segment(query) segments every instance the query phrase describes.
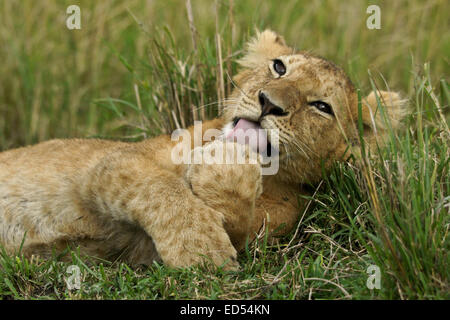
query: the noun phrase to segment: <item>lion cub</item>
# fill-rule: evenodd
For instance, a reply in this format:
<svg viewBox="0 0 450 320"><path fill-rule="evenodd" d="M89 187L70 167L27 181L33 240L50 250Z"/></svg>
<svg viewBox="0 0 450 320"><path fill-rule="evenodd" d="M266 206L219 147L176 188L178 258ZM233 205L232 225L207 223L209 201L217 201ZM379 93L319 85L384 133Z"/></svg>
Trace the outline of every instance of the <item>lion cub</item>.
<svg viewBox="0 0 450 320"><path fill-rule="evenodd" d="M296 195L303 192L301 184L317 182L321 176L321 162L328 166L346 155L349 146L356 147L359 142L356 128L358 113L356 90L344 72L328 60L289 48L280 36L266 29L249 42L246 55L239 61L242 69L234 79L236 86L222 117L202 124L202 130L221 129L226 140L213 142L218 147L222 142L225 153L236 149L247 157L278 141L278 169L275 174L263 175L260 162L240 164L174 163L171 155L176 142L166 135L136 143L76 139L51 141L0 153L0 242L11 254L21 247L25 254L47 257L73 246L79 246L81 253L108 259L120 258L131 264L150 264L157 259L172 267L186 267L207 260L230 269L238 268L236 256L248 240L252 240L263 225L274 237L288 232L294 227L301 209ZM365 139L373 144L387 133L380 113L377 109L377 96L385 106L393 128L398 128L405 106L397 93L373 92L364 101L362 112ZM229 142L251 128L267 131L267 137L258 139L255 145ZM205 144L200 152L212 144Z"/></svg>

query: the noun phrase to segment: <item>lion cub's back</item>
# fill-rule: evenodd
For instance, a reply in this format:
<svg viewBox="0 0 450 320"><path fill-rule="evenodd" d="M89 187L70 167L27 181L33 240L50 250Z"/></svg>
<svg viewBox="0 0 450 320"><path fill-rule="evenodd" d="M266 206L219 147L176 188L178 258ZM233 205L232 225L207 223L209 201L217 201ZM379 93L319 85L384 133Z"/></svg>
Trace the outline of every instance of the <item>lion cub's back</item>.
<svg viewBox="0 0 450 320"><path fill-rule="evenodd" d="M47 242L60 236L53 232L59 228L48 229L48 226L52 224L70 225L77 210L74 204L76 185L86 171L93 166L107 154L125 145L125 143L101 140L90 140L72 139L70 140L52 140L35 145L7 151L0 153L0 242L5 245L14 247L21 242L25 230L29 231L28 237L31 242L34 234L36 240Z"/></svg>
<svg viewBox="0 0 450 320"><path fill-rule="evenodd" d="M51 167L64 171L68 168L77 168L84 167L91 158L96 158L104 155L114 149L128 144L120 142L95 139L56 139L43 142L38 144L0 152L0 176L5 169L16 170L24 166L28 168L31 164L33 168L43 167Z"/></svg>

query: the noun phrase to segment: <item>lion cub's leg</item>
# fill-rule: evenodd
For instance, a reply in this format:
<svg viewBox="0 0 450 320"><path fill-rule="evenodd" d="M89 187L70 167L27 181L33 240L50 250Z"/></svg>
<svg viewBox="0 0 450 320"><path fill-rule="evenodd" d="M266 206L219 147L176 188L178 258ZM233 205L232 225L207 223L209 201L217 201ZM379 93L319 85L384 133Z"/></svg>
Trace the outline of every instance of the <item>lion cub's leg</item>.
<svg viewBox="0 0 450 320"><path fill-rule="evenodd" d="M233 244L237 250L243 249L247 238L250 234L253 223L255 206L255 200L259 197L262 192L262 184L261 167L258 159L258 155L253 153L248 146L230 142L215 141L193 151L193 159L203 157L201 163L189 165L186 176L194 193L210 207L223 213L225 217L225 228L229 235ZM208 164L205 155L215 157L218 151L224 152L214 160L218 160L223 156L222 161ZM233 161L226 162L226 155L234 155ZM244 159L244 163L239 163L239 156ZM253 164L249 161L253 159Z"/></svg>
<svg viewBox="0 0 450 320"><path fill-rule="evenodd" d="M159 256L165 264L175 267L186 267L208 259L218 266L226 263L225 268L231 269L238 267L236 260L236 252L223 226L223 214L209 207L194 195L185 180L166 170L162 170L153 164L146 156L120 154L113 157L108 157L93 169L82 188L82 201L90 210L107 217L132 223L141 227L152 238Z"/></svg>

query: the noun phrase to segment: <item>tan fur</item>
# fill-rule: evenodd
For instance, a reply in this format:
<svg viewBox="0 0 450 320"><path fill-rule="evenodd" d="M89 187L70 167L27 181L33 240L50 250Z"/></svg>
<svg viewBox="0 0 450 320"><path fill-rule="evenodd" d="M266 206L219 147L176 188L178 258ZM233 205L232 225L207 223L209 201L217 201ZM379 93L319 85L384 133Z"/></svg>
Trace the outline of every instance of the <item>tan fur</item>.
<svg viewBox="0 0 450 320"><path fill-rule="evenodd" d="M315 183L321 176L321 161L327 166L344 157L349 144L358 144L356 125L358 114L355 89L343 71L328 61L287 47L281 37L267 29L249 42L247 55L241 60L242 70L234 79L236 86L228 106L221 118L203 123L203 130L222 127L236 117L258 120L261 111L257 95L262 89L273 102L288 112L286 116L267 115L260 123L265 129L276 128L280 129L281 153L280 171L274 176L261 176L260 164L203 165L175 165L171 160L171 151L175 143L166 135L136 143L128 143L97 140L56 140L0 153L0 243L10 252L17 251L23 241L23 249L26 254L38 254L45 257L69 247L80 246L82 253L109 259L121 258L133 264L150 264L155 260L161 260L170 266L183 267L210 260L217 265L226 264L227 268L237 268L236 251L242 249L248 237L253 238L264 224L274 236L284 234L292 229L302 208L298 204L297 194L307 192L300 187L306 182ZM370 144L381 141L387 130L377 108L375 94L371 93L365 100L363 106L363 119L365 126L365 137ZM396 93L379 92L394 129L398 127L404 108L404 103ZM336 117L321 114L307 103L313 100L323 100L332 105ZM281 59L287 67L287 73L279 78L271 67L273 58ZM237 148L248 155L248 147L229 144L224 148Z"/></svg>

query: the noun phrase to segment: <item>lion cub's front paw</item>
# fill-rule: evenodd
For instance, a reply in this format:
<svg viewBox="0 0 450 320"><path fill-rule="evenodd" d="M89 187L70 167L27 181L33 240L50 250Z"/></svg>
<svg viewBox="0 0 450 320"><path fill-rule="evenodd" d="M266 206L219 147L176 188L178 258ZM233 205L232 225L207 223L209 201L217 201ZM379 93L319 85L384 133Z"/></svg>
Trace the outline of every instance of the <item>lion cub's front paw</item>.
<svg viewBox="0 0 450 320"><path fill-rule="evenodd" d="M192 156L193 162L189 167L186 175L187 179L191 185L193 192L205 201L215 203L214 198L228 199L235 201L249 201L258 198L262 192L262 173L259 155L251 150L248 146L228 141L215 141L200 148L194 149Z"/></svg>
<svg viewBox="0 0 450 320"><path fill-rule="evenodd" d="M248 146L230 142L216 141L203 147L194 150L194 156L203 156L203 160L210 156L217 156L217 152L221 152L216 159L223 159L224 163L203 161L191 164L187 172L187 179L191 186L193 193L210 207L224 214L225 220L225 228L233 244L238 250L242 249L251 231L251 226L253 222L255 201L262 194L262 170L258 156Z"/></svg>
<svg viewBox="0 0 450 320"><path fill-rule="evenodd" d="M173 267L187 267L195 265L210 264L210 263L227 271L235 271L239 270L239 264L237 261L237 252L228 238L228 242L216 243L217 237L213 237L209 238L204 241L198 241L198 236L196 235L193 242L194 246L190 247L185 247L182 252L180 252L172 257L167 257L163 261L167 264Z"/></svg>
<svg viewBox="0 0 450 320"><path fill-rule="evenodd" d="M200 265L204 263L211 263L216 266L220 266L225 270L239 270L239 264L237 261L237 252L232 244L229 236L223 226L223 214L217 211L207 207L202 203L196 206L195 202L188 208L190 221L186 221L186 227L179 231L176 236L169 241L156 243L160 255L163 261L170 266L175 267L188 267L194 265Z"/></svg>

